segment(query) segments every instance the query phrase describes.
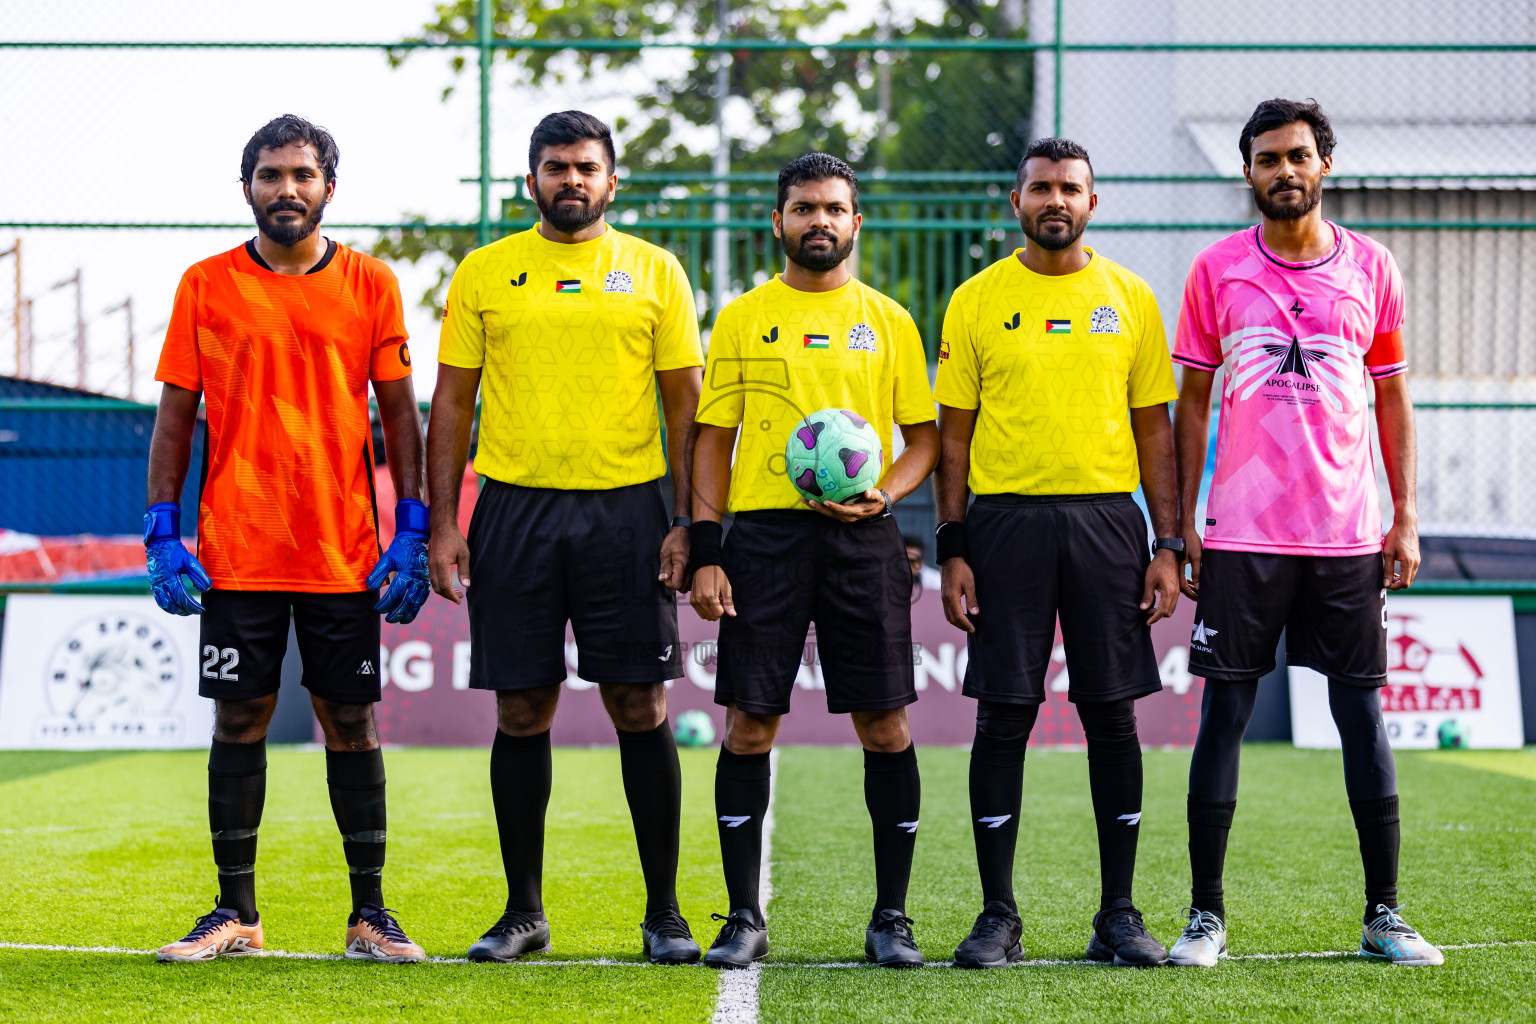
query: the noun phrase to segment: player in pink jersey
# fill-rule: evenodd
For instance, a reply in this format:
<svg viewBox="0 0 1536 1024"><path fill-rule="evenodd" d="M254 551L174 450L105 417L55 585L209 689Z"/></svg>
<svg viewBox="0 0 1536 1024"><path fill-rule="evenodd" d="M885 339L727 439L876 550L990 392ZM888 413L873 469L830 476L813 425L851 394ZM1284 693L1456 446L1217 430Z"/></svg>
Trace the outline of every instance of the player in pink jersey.
<svg viewBox="0 0 1536 1024"><path fill-rule="evenodd" d="M1420 563L1415 508L1415 442L1401 331L1404 307L1400 276L1391 254L1378 243L1322 219L1322 182L1329 172L1335 135L1317 103L1272 99L1259 104L1240 135L1240 149L1262 222L1205 248L1189 271L1173 357L1184 369L1175 419L1183 535L1191 571L1183 590L1198 601L1189 670L1205 679L1201 724L1191 764L1188 803L1189 845L1193 882L1188 924L1168 956L1175 965L1213 966L1227 953L1222 868L1237 795L1241 738L1253 713L1259 678L1272 670L1280 631L1286 630L1287 662L1327 674L1330 706L1342 740L1345 784L1358 834L1367 894L1360 953L1400 964L1440 964L1444 957L1398 916L1396 884L1400 835L1395 767L1377 695L1386 677L1386 591L1409 587ZM1212 382L1217 369L1224 371L1214 473L1203 539L1194 514L1206 456ZM1383 540L1368 421L1372 385L1382 451L1395 509L1392 527Z"/></svg>

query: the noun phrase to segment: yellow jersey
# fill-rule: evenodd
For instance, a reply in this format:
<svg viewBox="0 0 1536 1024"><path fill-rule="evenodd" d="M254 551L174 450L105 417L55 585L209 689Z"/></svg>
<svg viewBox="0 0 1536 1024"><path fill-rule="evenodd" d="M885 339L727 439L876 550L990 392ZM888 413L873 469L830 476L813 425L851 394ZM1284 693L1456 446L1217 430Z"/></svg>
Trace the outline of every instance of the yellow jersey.
<svg viewBox="0 0 1536 1024"><path fill-rule="evenodd" d="M443 318L438 361L449 366L482 369L479 443L473 466L478 474L512 485L578 490L607 489L655 480L665 474L654 373L703 364L694 297L682 267L671 253L609 227L598 239L565 245L545 239L536 227L470 252L453 274Z"/></svg>
<svg viewBox="0 0 1536 1024"><path fill-rule="evenodd" d="M712 331L697 419L700 424L741 428L732 469L727 510L807 509L786 474L784 453L791 431L807 414L827 408L849 409L866 418L880 435L886 469L892 458L892 423L909 425L933 421L935 411L921 339L909 313L893 300L854 279L828 293L791 289L778 276L724 306Z"/></svg>
<svg viewBox="0 0 1536 1024"><path fill-rule="evenodd" d="M1022 265L1020 250L980 272L955 290L945 315L934 396L941 405L978 411L970 452L969 487L976 494L1085 494L1135 491L1141 478L1128 409L1166 403L1178 397L1167 342L1155 295L1141 278L1089 249L1089 265L1072 275L1039 275Z"/></svg>

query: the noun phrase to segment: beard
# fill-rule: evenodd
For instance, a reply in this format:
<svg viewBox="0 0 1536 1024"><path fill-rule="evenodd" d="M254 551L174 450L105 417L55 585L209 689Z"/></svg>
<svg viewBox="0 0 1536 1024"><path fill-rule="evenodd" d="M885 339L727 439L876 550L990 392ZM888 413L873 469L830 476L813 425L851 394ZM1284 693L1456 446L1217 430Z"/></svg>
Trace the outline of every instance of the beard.
<svg viewBox="0 0 1536 1024"><path fill-rule="evenodd" d="M1277 199L1270 193L1260 193L1256 188L1254 192L1254 202L1264 218L1275 221L1297 220L1308 215L1319 206L1322 196L1322 179L1320 178L1310 187L1301 186L1297 194L1285 199Z"/></svg>
<svg viewBox="0 0 1536 1024"><path fill-rule="evenodd" d="M1080 223L1067 215L1053 213L1048 215L1044 214L1035 218L1033 222L1021 218L1020 225L1025 236L1034 244L1047 251L1058 251L1069 248L1075 244L1084 232L1086 225L1086 220ZM1054 219L1065 216L1065 220Z"/></svg>
<svg viewBox="0 0 1536 1024"><path fill-rule="evenodd" d="M780 237L781 247L787 259L806 270L819 273L830 271L848 259L851 255L854 243L852 235L845 241L840 241L837 235L829 231L813 230L792 238L787 232ZM815 239L825 239L830 241L831 245L824 249L807 249L806 242Z"/></svg>
<svg viewBox="0 0 1536 1024"><path fill-rule="evenodd" d="M323 217L325 203L319 202L311 209L296 201L278 201L268 205L264 210L256 209L255 214L256 223L260 232L276 244L285 247L291 247L306 239L317 229ZM302 214L300 219L288 221L278 221L275 215L284 211L292 211Z"/></svg>
<svg viewBox="0 0 1536 1024"><path fill-rule="evenodd" d="M594 224L604 216L608 203L608 196L590 197L582 192L562 190L547 198L535 189L535 202L544 221L561 233L574 234ZM569 206L559 203L564 199L576 199L581 201L581 205Z"/></svg>

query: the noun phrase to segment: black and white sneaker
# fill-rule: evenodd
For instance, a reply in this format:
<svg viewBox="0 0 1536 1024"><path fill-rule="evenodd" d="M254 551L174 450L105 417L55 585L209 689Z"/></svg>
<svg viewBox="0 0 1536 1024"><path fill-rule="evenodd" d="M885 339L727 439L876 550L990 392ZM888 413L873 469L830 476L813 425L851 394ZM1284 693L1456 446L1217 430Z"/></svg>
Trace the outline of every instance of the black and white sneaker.
<svg viewBox="0 0 1536 1024"><path fill-rule="evenodd" d="M543 912L513 911L509 910L475 943L470 947L466 955L469 960L477 962L509 962L529 953L547 952L550 948L550 933L547 920Z"/></svg>
<svg viewBox="0 0 1536 1024"><path fill-rule="evenodd" d="M728 917L712 913L712 919L724 922L716 939L703 957L703 963L710 967L735 969L748 967L755 961L763 959L768 955L769 945L766 924L760 913L751 908L732 909Z"/></svg>
<svg viewBox="0 0 1536 1024"><path fill-rule="evenodd" d="M1086 951L1087 959L1098 962L1111 962L1116 966L1152 967L1167 963L1167 950L1148 933L1139 911L1127 900L1121 899L1109 908L1098 913L1093 920L1093 934Z"/></svg>
<svg viewBox="0 0 1536 1024"><path fill-rule="evenodd" d="M924 962L923 957L916 945L911 929L912 921L900 910L887 909L877 911L871 923L866 929L865 954L868 960L882 967L899 968L922 967Z"/></svg>
<svg viewBox="0 0 1536 1024"><path fill-rule="evenodd" d="M1019 916L1008 904L1001 901L989 901L978 917L970 933L957 948L954 955L955 966L963 968L985 968L1002 967L1022 961L1024 957L1021 942L1022 925Z"/></svg>
<svg viewBox="0 0 1536 1024"><path fill-rule="evenodd" d="M693 938L686 921L675 908L669 908L647 915L641 925L644 953L653 964L672 965L697 963L701 954L700 948Z"/></svg>

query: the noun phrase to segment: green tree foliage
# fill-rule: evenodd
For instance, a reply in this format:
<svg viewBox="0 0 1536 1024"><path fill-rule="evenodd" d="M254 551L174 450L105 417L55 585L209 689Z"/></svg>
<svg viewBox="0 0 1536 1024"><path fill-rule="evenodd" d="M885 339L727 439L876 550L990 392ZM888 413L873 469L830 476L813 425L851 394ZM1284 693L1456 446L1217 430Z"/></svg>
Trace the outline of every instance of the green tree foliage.
<svg viewBox="0 0 1536 1024"><path fill-rule="evenodd" d="M872 19L844 38L872 40L870 50L735 50L728 53L729 95L726 108L732 170L774 170L793 157L813 149L842 154L857 166L911 170L1011 168L1026 136L1032 97L1032 63L1026 54L965 49L970 40L1024 36L1023 0L943 0L937 17L907 25L877 25L880 9L876 4L853 4ZM516 85L538 87L634 68L642 57L636 50L585 50L581 44L595 40L712 39L718 35L716 0L635 3L631 0L494 0L493 31L497 39L570 40L568 50L499 49L496 59L513 67ZM614 124L624 170L702 172L712 167L717 55L709 51L675 50L677 74L659 76L635 97L635 113ZM729 39L789 41L827 37L825 27L834 16L848 24L846 0L731 0L725 31ZM438 260L440 274L421 302L436 307L454 266L476 243L475 232L404 229L386 234L373 253L389 260ZM409 41L475 42L478 0L437 4L433 20ZM459 50L448 62L453 77L443 92L445 99L473 67L474 54ZM902 51L901 39L954 39L953 51ZM502 219L535 220L533 204L512 200L502 205ZM635 204L648 219L668 213L667 203L648 199ZM390 60L422 59L420 50L401 49Z"/></svg>

